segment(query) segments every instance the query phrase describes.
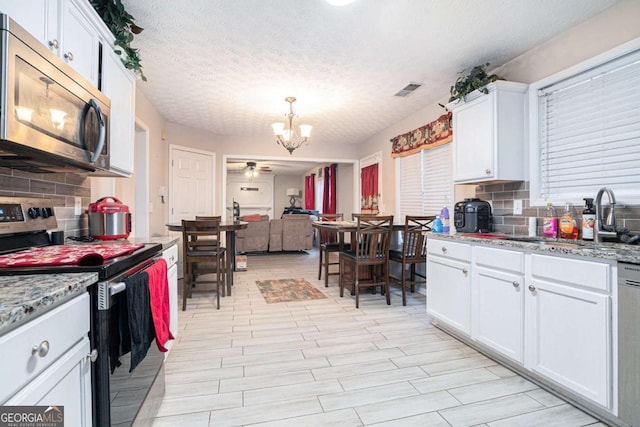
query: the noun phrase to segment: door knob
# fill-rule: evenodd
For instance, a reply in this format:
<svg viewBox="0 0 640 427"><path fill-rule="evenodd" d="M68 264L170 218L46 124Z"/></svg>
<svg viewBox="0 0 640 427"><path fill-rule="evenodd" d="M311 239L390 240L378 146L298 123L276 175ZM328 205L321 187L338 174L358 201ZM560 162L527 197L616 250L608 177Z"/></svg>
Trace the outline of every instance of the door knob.
<svg viewBox="0 0 640 427"><path fill-rule="evenodd" d="M52 48L57 49L59 48L59 43L57 39L53 39L53 40L48 41L48 45Z"/></svg>
<svg viewBox="0 0 640 427"><path fill-rule="evenodd" d="M514 281L513 280L512 284L514 288L518 288L520 284L518 283L520 282Z"/></svg>
<svg viewBox="0 0 640 427"><path fill-rule="evenodd" d="M528 288L531 292L535 292L536 290L535 286L531 285L529 285Z"/></svg>

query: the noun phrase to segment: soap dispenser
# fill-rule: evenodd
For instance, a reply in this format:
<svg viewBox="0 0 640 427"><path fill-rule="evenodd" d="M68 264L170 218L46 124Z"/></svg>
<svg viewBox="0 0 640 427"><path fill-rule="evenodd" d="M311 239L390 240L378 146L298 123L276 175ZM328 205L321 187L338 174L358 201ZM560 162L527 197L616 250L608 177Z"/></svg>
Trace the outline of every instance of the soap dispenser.
<svg viewBox="0 0 640 427"><path fill-rule="evenodd" d="M579 231L578 229L577 222L573 216L570 203L566 203L564 212L560 219L559 225L560 233L560 238L566 239L577 240Z"/></svg>
<svg viewBox="0 0 640 427"><path fill-rule="evenodd" d="M593 198L584 198L586 206L582 213L582 239L592 241L594 238L594 229L596 216L595 211L593 204Z"/></svg>

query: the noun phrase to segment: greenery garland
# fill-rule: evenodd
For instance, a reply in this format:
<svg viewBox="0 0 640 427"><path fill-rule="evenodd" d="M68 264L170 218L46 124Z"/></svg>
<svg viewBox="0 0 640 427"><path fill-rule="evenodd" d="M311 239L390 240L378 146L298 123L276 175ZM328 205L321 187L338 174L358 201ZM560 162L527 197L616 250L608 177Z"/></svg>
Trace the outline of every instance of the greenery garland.
<svg viewBox="0 0 640 427"><path fill-rule="evenodd" d="M142 81L147 81L143 72L138 49L135 49L130 46L135 34L140 34L144 29L135 24L133 16L128 13L120 0L90 0L91 4L96 11L115 37L114 46L114 52L119 55L122 62L127 69L132 70L141 77Z"/></svg>

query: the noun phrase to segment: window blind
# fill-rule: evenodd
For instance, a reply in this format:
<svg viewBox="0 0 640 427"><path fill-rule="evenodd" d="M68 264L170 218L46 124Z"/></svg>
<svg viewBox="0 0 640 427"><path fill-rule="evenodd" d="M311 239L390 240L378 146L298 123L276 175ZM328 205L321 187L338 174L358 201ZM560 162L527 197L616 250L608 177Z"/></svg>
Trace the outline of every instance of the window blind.
<svg viewBox="0 0 640 427"><path fill-rule="evenodd" d="M640 51L636 51L595 67L573 77L540 89L538 93L538 199L556 202L568 202L581 203L583 197L593 197L602 186L612 187L618 198L631 202L640 201Z"/></svg>
<svg viewBox="0 0 640 427"><path fill-rule="evenodd" d="M400 165L399 184L398 194L400 195L400 219L403 223L406 215L422 215L423 211L423 206L422 199L423 195L422 188L422 160L424 149L417 153L399 158Z"/></svg>
<svg viewBox="0 0 640 427"><path fill-rule="evenodd" d="M431 149L425 149L415 154L399 158L399 186L398 191L400 203L400 212L402 222L406 215L434 215L439 214L442 207L448 205L451 214L452 186L453 179L452 166L452 144L447 144Z"/></svg>
<svg viewBox="0 0 640 427"><path fill-rule="evenodd" d="M423 185L423 213L427 215L435 215L439 214L443 206L447 206L452 216L451 197L453 177L452 166L453 162L452 155L452 144L447 144L428 150L424 150Z"/></svg>

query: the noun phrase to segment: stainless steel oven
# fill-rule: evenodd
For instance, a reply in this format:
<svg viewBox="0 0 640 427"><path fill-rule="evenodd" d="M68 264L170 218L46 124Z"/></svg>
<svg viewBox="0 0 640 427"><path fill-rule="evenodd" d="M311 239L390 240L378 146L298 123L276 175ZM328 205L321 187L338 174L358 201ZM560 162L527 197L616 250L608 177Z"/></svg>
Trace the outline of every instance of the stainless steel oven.
<svg viewBox="0 0 640 427"><path fill-rule="evenodd" d="M6 15L0 14L0 166L37 172L92 171L109 169L109 145L108 124L110 112L110 101L101 92Z"/></svg>
<svg viewBox="0 0 640 427"><path fill-rule="evenodd" d="M127 354L119 358L121 365L112 371L111 367L116 365L110 352L113 342L112 326L117 325L117 310L122 309L122 297L129 279L149 268L161 258L162 245L158 244L144 244L133 252L112 258L98 264L86 265L39 265L0 267L0 275L43 274L78 272L97 272L99 281L89 287L91 322L89 337L93 354L92 361L92 417L94 426L129 425L136 419L150 419L155 415L164 392L164 375L163 368L164 354L159 351L155 342L151 344L145 358L131 373ZM73 251L79 248L70 245L48 248L50 240L47 230L58 228L54 210L49 199L6 197L0 196L0 254L10 253L27 256L35 249L56 249ZM125 241L113 241L108 245L129 244Z"/></svg>

